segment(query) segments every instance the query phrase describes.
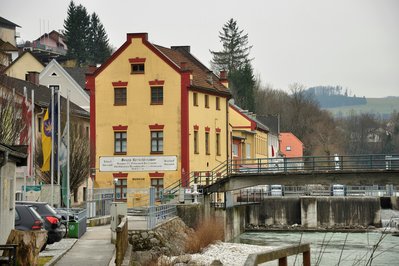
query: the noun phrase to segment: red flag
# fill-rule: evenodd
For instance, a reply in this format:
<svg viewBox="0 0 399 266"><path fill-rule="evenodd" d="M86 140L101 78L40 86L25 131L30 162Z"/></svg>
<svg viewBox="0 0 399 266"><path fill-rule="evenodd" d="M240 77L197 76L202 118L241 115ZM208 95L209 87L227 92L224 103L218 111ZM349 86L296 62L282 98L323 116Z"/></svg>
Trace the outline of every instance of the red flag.
<svg viewBox="0 0 399 266"><path fill-rule="evenodd" d="M273 158L275 155L275 153L273 145L271 147L271 152L273 154L271 154Z"/></svg>
<svg viewBox="0 0 399 266"><path fill-rule="evenodd" d="M22 102L22 121L24 126L21 132L20 137L20 143L24 145L28 145L28 156L27 160L28 164L27 166L28 172L28 176L32 175L31 170L32 168L30 164L31 150L31 124L32 108L32 104L28 101L27 90L25 86L24 89L24 94Z"/></svg>

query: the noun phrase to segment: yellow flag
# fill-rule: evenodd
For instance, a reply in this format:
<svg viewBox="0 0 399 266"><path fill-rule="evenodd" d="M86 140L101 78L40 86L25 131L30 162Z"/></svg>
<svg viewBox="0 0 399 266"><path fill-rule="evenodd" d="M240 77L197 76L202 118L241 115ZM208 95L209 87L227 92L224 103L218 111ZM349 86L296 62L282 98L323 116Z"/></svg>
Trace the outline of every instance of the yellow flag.
<svg viewBox="0 0 399 266"><path fill-rule="evenodd" d="M51 138L52 132L51 134L52 128L52 124L51 119L49 116L49 109L47 109L44 117L43 124L42 133L41 131L42 137L42 146L43 160L43 164L41 168L41 170L45 172L50 171L51 150L52 143L51 142Z"/></svg>

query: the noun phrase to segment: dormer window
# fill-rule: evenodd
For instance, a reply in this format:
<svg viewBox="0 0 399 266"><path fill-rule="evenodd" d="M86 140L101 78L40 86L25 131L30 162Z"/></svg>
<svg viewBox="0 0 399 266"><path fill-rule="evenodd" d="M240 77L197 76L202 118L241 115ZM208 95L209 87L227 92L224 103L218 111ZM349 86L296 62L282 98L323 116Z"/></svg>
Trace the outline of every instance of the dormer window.
<svg viewBox="0 0 399 266"><path fill-rule="evenodd" d="M145 69L145 65L143 64L131 64L131 73L134 74L140 74L144 73Z"/></svg>
<svg viewBox="0 0 399 266"><path fill-rule="evenodd" d="M131 65L131 74L144 74L145 72L145 63L146 59L145 58L141 58L135 57L137 58L131 58L130 57L129 62Z"/></svg>

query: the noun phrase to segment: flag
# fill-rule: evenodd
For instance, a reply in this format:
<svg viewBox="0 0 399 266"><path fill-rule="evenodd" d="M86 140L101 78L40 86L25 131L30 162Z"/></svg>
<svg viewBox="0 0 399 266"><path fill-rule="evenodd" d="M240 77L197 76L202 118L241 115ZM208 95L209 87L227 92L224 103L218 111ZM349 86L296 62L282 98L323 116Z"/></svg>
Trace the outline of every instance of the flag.
<svg viewBox="0 0 399 266"><path fill-rule="evenodd" d="M55 93L54 95L54 99L51 99L49 106L46 111L43 121L42 136L43 164L41 170L45 172L50 171L51 158L52 150L52 133L55 141L57 139L58 129L57 131L58 119L58 103L57 98ZM54 112L51 111L52 100L54 100ZM51 117L53 112L54 117L55 118ZM51 132L54 131L54 133Z"/></svg>
<svg viewBox="0 0 399 266"><path fill-rule="evenodd" d="M50 116L51 110L51 103L48 109L47 107L47 109L43 120L42 133L41 131L42 139L42 146L43 160L43 164L41 168L41 170L45 172L50 171L51 150L52 143L51 135L52 127L51 114Z"/></svg>
<svg viewBox="0 0 399 266"><path fill-rule="evenodd" d="M61 139L59 151L59 160L61 171L61 178L62 176L61 183L61 195L64 206L67 206L68 197L67 182L67 131L67 126L66 124L61 138Z"/></svg>
<svg viewBox="0 0 399 266"><path fill-rule="evenodd" d="M22 102L22 114L23 124L25 125L21 132L20 137L20 143L28 146L28 151L27 166L28 172L27 170L27 175L30 176L32 175L31 159L30 159L32 155L30 151L31 151L31 132L32 132L31 128L32 122L31 124L32 116L32 104L29 103L27 93L27 89L28 88L24 87L24 94Z"/></svg>

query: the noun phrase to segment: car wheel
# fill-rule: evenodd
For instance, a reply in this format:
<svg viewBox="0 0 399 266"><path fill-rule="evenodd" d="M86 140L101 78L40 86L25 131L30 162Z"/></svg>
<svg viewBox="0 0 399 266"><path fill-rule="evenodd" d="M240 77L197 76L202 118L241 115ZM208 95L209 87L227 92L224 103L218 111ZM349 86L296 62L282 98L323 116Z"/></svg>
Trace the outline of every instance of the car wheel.
<svg viewBox="0 0 399 266"><path fill-rule="evenodd" d="M62 233L61 232L62 238L65 238L67 234L67 228L65 223L60 223L59 229Z"/></svg>

